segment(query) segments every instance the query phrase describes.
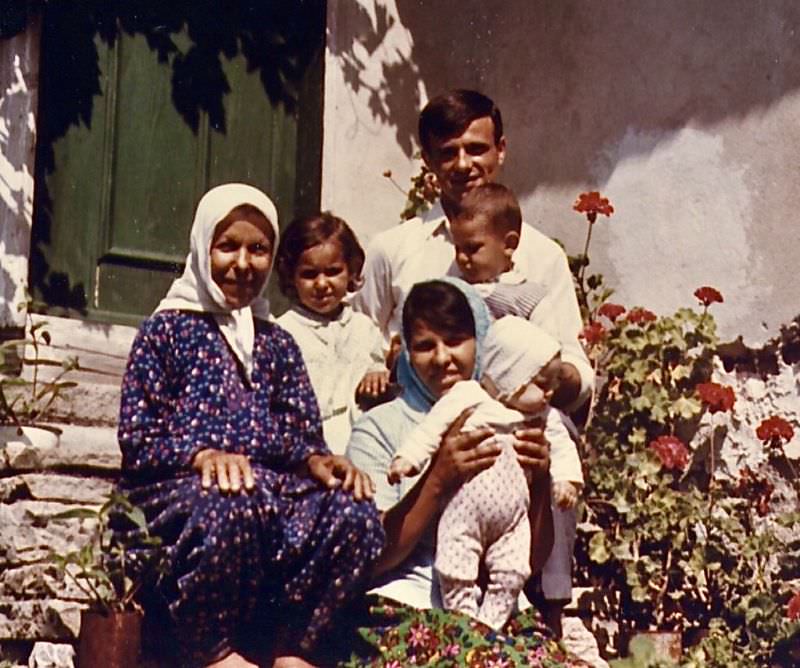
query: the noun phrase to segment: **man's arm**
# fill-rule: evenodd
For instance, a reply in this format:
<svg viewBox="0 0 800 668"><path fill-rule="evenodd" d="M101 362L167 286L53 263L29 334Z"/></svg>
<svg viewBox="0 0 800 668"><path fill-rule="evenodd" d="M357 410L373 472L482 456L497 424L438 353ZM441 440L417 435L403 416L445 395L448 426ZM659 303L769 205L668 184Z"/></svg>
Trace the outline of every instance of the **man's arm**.
<svg viewBox="0 0 800 668"><path fill-rule="evenodd" d="M582 329L582 323L572 277L565 254L559 250L549 265L547 280L548 292L533 312L532 321L541 326L558 338L562 346L561 356L562 364L561 386L551 403L557 407L567 410L575 410L587 399L594 385L594 372L578 337Z"/></svg>

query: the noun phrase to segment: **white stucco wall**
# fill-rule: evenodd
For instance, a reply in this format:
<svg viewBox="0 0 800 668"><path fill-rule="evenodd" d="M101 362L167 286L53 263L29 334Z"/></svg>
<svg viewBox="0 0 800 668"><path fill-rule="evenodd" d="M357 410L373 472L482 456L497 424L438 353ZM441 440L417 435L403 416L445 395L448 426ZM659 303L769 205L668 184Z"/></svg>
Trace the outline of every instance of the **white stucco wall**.
<svg viewBox="0 0 800 668"><path fill-rule="evenodd" d="M417 112L428 98L450 87L476 87L493 97L503 111L510 150L503 178L518 193L527 220L579 253L586 225L570 208L579 192L595 188L611 198L617 214L596 224L592 245L593 264L617 290L616 301L664 312L695 302L691 293L700 285L714 285L724 294L725 304L713 307L725 338L742 333L750 344L763 342L800 311L800 285L794 270L800 263L800 226L794 221L800 187L800 5L792 1L692 0L627 0L611 3L571 0L484 2L476 0L331 0L328 7L322 204L348 219L364 239L395 222L405 199L382 174L388 168L403 186L416 168L412 161Z"/></svg>
<svg viewBox="0 0 800 668"><path fill-rule="evenodd" d="M12 38L0 41L0 260L0 326L23 326L25 313L16 307L24 301L27 282L34 186L33 173L36 130L35 121L38 87L38 66L39 30L38 21L33 20L28 30Z"/></svg>

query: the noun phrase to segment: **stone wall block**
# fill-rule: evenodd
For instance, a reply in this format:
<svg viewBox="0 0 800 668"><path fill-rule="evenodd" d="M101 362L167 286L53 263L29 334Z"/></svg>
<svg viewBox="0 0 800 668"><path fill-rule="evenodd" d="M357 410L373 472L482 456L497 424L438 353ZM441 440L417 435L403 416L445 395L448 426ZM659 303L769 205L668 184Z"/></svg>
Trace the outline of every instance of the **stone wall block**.
<svg viewBox="0 0 800 668"><path fill-rule="evenodd" d="M87 601L87 597L72 580L64 576L54 564L47 562L41 562L5 569L0 575L0 599L7 598L14 598L19 600L30 599L42 599L55 598L69 600Z"/></svg>
<svg viewBox="0 0 800 668"><path fill-rule="evenodd" d="M16 504L0 504L0 563L6 561L5 565L31 563L47 559L51 551L62 552L73 550L82 546L87 541L94 530L96 522L90 519L54 520L53 516L64 511L82 506L43 501L21 501Z"/></svg>
<svg viewBox="0 0 800 668"><path fill-rule="evenodd" d="M18 640L31 639L53 641L72 641L77 638L80 627L80 613L84 606L77 602L53 600L19 601L0 598L0 639L11 639Z"/></svg>
<svg viewBox="0 0 800 668"><path fill-rule="evenodd" d="M108 494L112 491L113 483L107 480L55 474L25 474L21 476L32 498L40 500L49 500L91 504L100 504L104 503Z"/></svg>

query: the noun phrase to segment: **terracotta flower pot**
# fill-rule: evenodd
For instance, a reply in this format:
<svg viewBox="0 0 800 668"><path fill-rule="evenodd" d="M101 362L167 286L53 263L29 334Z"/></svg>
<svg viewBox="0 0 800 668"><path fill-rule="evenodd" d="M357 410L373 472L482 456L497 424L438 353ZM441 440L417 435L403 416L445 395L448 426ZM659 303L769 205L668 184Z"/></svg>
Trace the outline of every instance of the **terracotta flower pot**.
<svg viewBox="0 0 800 668"><path fill-rule="evenodd" d="M656 655L660 657L668 657L676 662L680 661L682 654L682 634L678 631L637 631L632 638L641 637L648 639L653 645L656 651Z"/></svg>
<svg viewBox="0 0 800 668"><path fill-rule="evenodd" d="M78 668L137 668L140 651L142 615L137 612L114 612L107 614L99 612L83 611L81 615L81 625L79 637Z"/></svg>

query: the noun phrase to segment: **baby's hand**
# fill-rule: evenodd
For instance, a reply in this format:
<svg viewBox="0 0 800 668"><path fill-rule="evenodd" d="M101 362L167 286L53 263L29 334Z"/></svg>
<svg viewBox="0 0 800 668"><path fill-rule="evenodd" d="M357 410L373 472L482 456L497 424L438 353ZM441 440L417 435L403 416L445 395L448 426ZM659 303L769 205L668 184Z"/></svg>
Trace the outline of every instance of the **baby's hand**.
<svg viewBox="0 0 800 668"><path fill-rule="evenodd" d="M373 397L378 397L386 392L389 380L389 370L380 370L366 373L360 382L356 390L356 396L367 395Z"/></svg>
<svg viewBox="0 0 800 668"><path fill-rule="evenodd" d="M402 457L397 457L392 460L387 476L388 481L393 484L397 484L404 477L408 477L414 475L419 471L406 459Z"/></svg>
<svg viewBox="0 0 800 668"><path fill-rule="evenodd" d="M566 510L575 507L578 497L578 486L572 482L564 481L554 482L552 488L554 501L559 508Z"/></svg>

